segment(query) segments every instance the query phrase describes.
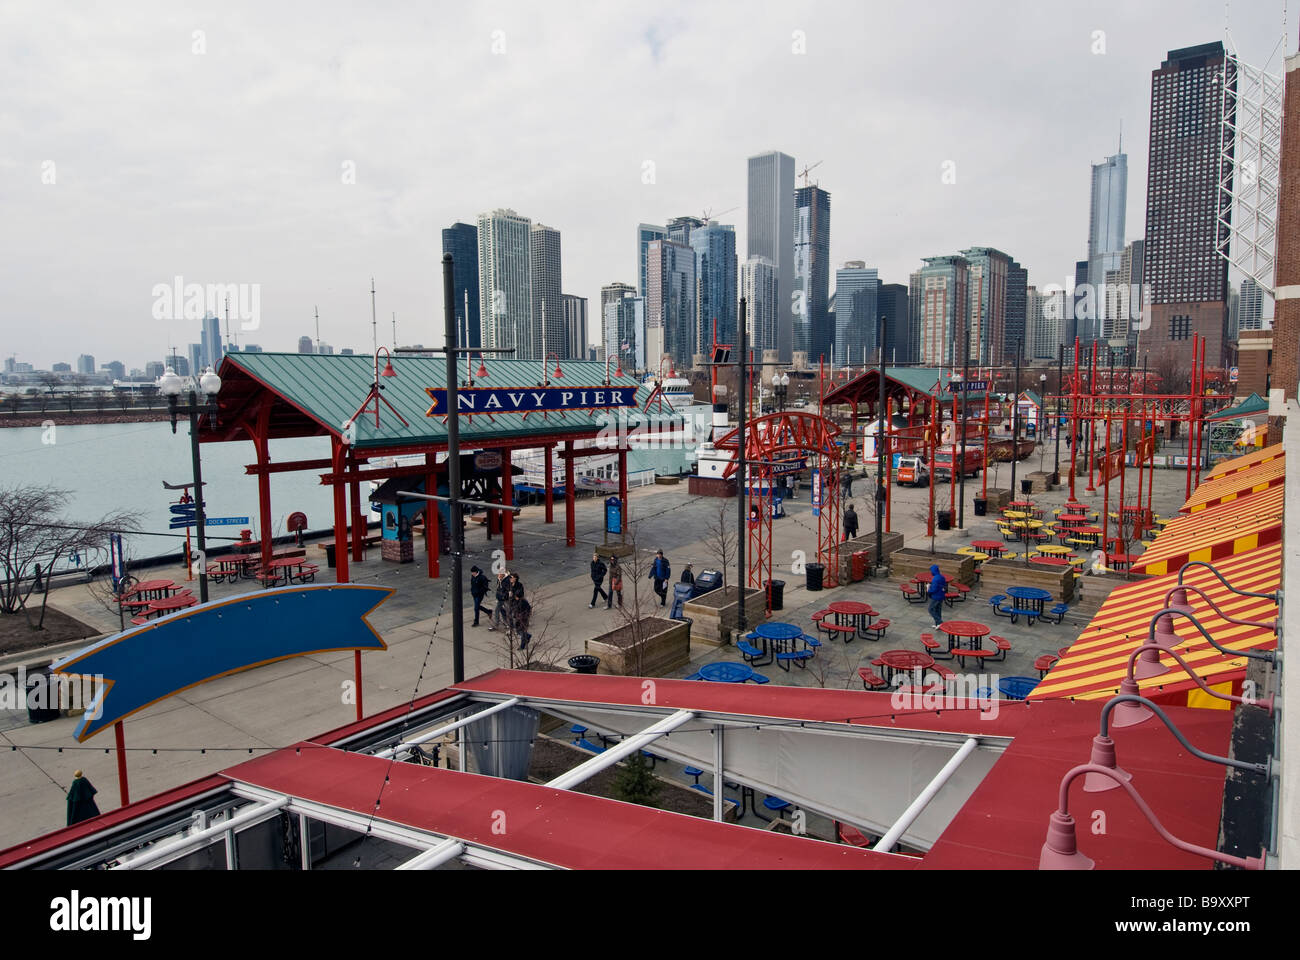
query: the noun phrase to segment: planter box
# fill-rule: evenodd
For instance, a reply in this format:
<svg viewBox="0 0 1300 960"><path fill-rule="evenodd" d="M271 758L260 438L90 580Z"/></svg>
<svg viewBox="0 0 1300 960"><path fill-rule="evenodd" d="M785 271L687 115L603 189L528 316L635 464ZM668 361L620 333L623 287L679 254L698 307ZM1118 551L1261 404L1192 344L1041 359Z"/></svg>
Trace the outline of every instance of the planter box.
<svg viewBox="0 0 1300 960"><path fill-rule="evenodd" d="M864 550L869 553L868 566L868 575L876 563L875 551L876 540L874 532L844 542L839 545L839 561L840 569L838 584L843 585L851 582L852 553ZM882 550L886 563L890 563L890 558L895 552L903 547L904 539L901 533L893 532L882 534Z"/></svg>
<svg viewBox="0 0 1300 960"><path fill-rule="evenodd" d="M1031 481L1031 493L1040 493L1050 490L1052 483L1052 472L1047 472L1039 471L1027 474L1024 479Z"/></svg>
<svg viewBox="0 0 1300 960"><path fill-rule="evenodd" d="M718 646L733 643L733 633L738 627L740 607L736 587L731 586L706 593L684 604L682 615L692 620L690 631L690 639ZM762 621L766 607L766 592L756 588L747 588L745 601L746 621L750 628Z"/></svg>
<svg viewBox="0 0 1300 960"><path fill-rule="evenodd" d="M1020 586L1035 587L1050 591L1056 600L1068 603L1074 598L1074 586L1073 568L1060 568L1016 561L991 559L983 564L981 570L982 593L990 596L1006 592L1007 587Z"/></svg>
<svg viewBox="0 0 1300 960"><path fill-rule="evenodd" d="M597 673L604 674L657 677L667 676L685 667L690 659L690 625L683 621L648 616L639 622L642 639L633 643L631 639L631 628L628 624L586 642L585 652L601 659Z"/></svg>
<svg viewBox="0 0 1300 960"><path fill-rule="evenodd" d="M890 557L891 579L904 582L908 581L918 574L929 576L931 565L938 565L943 576L951 582L958 582L973 586L975 561L972 557L959 554L940 551L932 553L925 549L911 548L902 548L895 551Z"/></svg>
<svg viewBox="0 0 1300 960"><path fill-rule="evenodd" d="M999 512L1010 502L1017 497L1011 496L1011 491L1006 488L989 488L987 492L987 509L990 514L995 514Z"/></svg>

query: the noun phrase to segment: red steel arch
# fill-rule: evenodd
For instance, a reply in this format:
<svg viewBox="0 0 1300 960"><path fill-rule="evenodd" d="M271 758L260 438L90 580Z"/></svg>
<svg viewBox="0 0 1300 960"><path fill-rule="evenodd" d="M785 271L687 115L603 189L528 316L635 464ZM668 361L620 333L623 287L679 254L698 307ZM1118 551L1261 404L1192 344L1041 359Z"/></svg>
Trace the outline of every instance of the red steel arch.
<svg viewBox="0 0 1300 960"><path fill-rule="evenodd" d="M818 527L817 561L824 566L823 583L830 588L838 584L841 510L839 481L841 454L836 440L842 431L835 423L817 414L795 411L783 411L756 418L746 424L745 451L747 477L748 547L747 586L762 588L772 575L771 503L773 480L783 474L783 464L804 457L819 474L820 500ZM738 451L738 429L733 429L715 442L718 449ZM723 476L733 476L737 465L733 459Z"/></svg>

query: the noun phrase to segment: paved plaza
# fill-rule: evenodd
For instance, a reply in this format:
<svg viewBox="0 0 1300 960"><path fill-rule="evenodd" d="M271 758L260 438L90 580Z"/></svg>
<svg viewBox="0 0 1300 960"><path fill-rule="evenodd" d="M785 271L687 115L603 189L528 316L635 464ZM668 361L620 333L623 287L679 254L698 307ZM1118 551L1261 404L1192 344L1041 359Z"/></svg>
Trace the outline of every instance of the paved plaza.
<svg viewBox="0 0 1300 960"><path fill-rule="evenodd" d="M354 675L351 651L298 657L209 682L146 709L125 723L132 798L139 799L231 765L253 753L293 743L354 720L356 706L345 696ZM363 655L364 705L368 716L452 683L451 618L448 590L450 565L443 557L441 580L428 580L418 540L415 564L383 563L375 547L352 570L353 582L393 586L396 592L370 618L389 650ZM804 576L790 572L799 552L815 560L816 522L803 490L773 527L773 577L785 580L784 609L772 616L814 632L809 616L833 600L863 600L892 622L884 640L826 641L807 669L760 668L772 683L861 690L857 670L887 649L920 650L919 633L933 630L924 605L906 603L893 579L871 579L824 591L807 591ZM604 546L600 497L579 501L576 517L578 547L565 547L563 505L557 502L554 524L546 525L541 505L525 507L515 522L515 560L508 565L522 580L534 609L534 632L545 629L557 664L584 650L585 641L622 624L617 611L588 607L592 589L587 567L593 549ZM82 769L97 788L102 812L118 806L116 762L109 733L80 746L72 739L75 717L30 725L23 710L0 713L0 745L40 748L9 752L0 769L0 845L7 845L64 825L64 792L74 769ZM647 557L662 548L677 581L686 562L698 572L716 565L708 528L717 523L720 500L687 496L685 483L631 490L629 512L639 550ZM981 621L1012 643L1006 661L988 665L998 676L1036 676L1034 658L1071 644L1088 617L1071 614L1062 625L1014 623L991 615L986 592L977 585L967 599L945 612L949 618ZM467 615L465 635L466 675L470 677L509 664L505 633L489 632L487 617L477 629ZM928 490L896 488L891 523L909 547L923 549ZM51 605L109 633L117 630L117 619L82 586L67 586L51 595ZM977 478L966 483L965 529L937 533L935 549L949 552L974 539L999 536L990 517L975 517L972 501L982 487ZM1184 500L1184 473L1170 470L1156 474L1155 513L1171 515ZM490 570L500 539L488 540L479 524L469 525L466 564ZM740 659L734 647L693 643L685 677L711 661ZM875 529L869 496L875 476L857 480L853 493L864 535ZM254 583L212 584L213 599L257 589ZM6 658L5 669L48 662L48 653ZM1047 510L1066 501L1066 489L1035 496ZM1086 494L1086 477L1076 481L1078 497L1101 508L1101 492ZM637 587L645 607L657 602L647 578ZM1003 465L990 485L1009 486L1009 465ZM726 502L726 523L735 530L735 500ZM947 484L936 487L936 499L946 506L950 492ZM182 571L157 568L151 574L183 579ZM1020 470L1039 469L1037 452ZM320 583L332 579L322 560ZM1099 601L1084 588L1090 610ZM1051 447L1044 450L1047 469L1052 467ZM630 603L632 583L623 590ZM324 558L313 545L308 554Z"/></svg>

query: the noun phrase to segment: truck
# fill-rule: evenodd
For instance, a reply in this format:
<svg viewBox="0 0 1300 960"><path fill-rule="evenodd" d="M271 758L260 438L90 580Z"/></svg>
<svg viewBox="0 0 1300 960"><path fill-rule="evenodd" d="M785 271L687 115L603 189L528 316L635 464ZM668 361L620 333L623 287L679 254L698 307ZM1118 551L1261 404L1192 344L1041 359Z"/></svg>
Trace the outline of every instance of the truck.
<svg viewBox="0 0 1300 960"><path fill-rule="evenodd" d="M927 486L929 482L929 470L924 457L918 456L901 456L899 460L896 481L899 485L908 486Z"/></svg>
<svg viewBox="0 0 1300 960"><path fill-rule="evenodd" d="M962 462L962 473L968 477L977 477L983 464L983 449L963 445L962 452L959 456ZM937 449L935 457L934 473L936 481L946 481L951 478L954 455L954 447Z"/></svg>

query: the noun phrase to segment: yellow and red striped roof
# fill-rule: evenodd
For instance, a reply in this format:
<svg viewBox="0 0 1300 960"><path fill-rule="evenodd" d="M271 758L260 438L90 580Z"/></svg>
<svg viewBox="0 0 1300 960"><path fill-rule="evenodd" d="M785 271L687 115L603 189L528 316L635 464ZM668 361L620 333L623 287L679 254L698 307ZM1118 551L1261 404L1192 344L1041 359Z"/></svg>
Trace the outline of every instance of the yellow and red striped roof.
<svg viewBox="0 0 1300 960"><path fill-rule="evenodd" d="M1071 698L1086 699L1106 698L1117 693L1131 653L1146 641L1151 617L1164 607L1165 594L1179 582L1176 571L1116 588L1067 652L1030 694L1030 700ZM1243 680L1247 658L1226 656L1208 643L1187 617L1173 616L1174 629L1182 641L1176 650L1210 686ZM1276 543L1214 563L1217 569L1235 588L1264 593L1277 591L1281 580L1281 543ZM1278 616L1278 606L1267 599L1239 596L1228 589L1206 567L1189 568L1183 582L1203 589L1224 612L1241 620L1274 621ZM1220 645L1234 649L1273 649L1277 642L1273 629L1228 623L1194 592L1188 595L1194 614ZM1196 683L1167 655L1162 661L1173 669L1166 674L1137 682L1144 696L1164 702L1184 703Z"/></svg>
<svg viewBox="0 0 1300 960"><path fill-rule="evenodd" d="M1264 447L1245 455L1221 462L1212 469L1202 478L1202 482L1222 476L1248 469L1256 465L1283 458L1283 445L1279 443Z"/></svg>
<svg viewBox="0 0 1300 960"><path fill-rule="evenodd" d="M1203 560L1213 562L1280 541L1282 524L1284 487L1279 485L1172 520L1133 564L1133 571L1154 575L1176 572L1188 560Z"/></svg>
<svg viewBox="0 0 1300 960"><path fill-rule="evenodd" d="M1186 513L1195 513L1218 504L1223 503L1282 484L1285 480L1285 458L1277 458L1229 474L1203 481L1196 489L1180 510Z"/></svg>

